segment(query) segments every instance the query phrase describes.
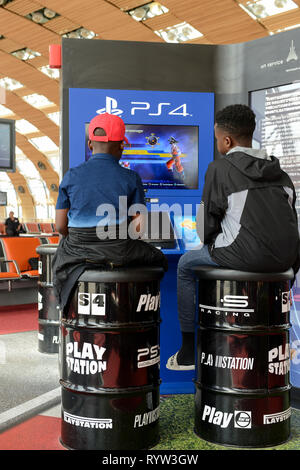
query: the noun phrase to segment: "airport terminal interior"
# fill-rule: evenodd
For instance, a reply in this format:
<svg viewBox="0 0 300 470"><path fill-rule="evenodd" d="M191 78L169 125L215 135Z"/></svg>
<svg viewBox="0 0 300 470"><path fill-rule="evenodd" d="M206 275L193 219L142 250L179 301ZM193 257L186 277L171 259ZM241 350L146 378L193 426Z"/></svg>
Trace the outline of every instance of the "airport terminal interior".
<svg viewBox="0 0 300 470"><path fill-rule="evenodd" d="M226 307L201 308L210 319L215 314L217 326L197 324L198 348L196 370L174 371L166 369L167 359L179 349L181 337L177 315L176 272L180 257L201 243L196 221L207 166L219 156L214 137L214 114L227 105L245 103L255 112L257 125L253 138L253 148L263 148L276 157L293 182L297 196L296 211L300 215L300 0L56 0L0 0L0 407L0 450L119 450L188 451L196 454L202 450L300 450L300 274L290 290L288 277L233 280L233 291L226 291L230 279L205 280L206 285L223 283L220 295L233 294ZM143 269L104 280L95 270L81 276L69 307L70 319L65 318L54 295L52 261L61 238L56 226L56 205L60 184L67 171L93 158L88 145L88 126L92 117L106 113L122 117L130 144L125 147L119 164L140 174L148 207L148 227L154 226L146 242L164 252L170 268L162 275ZM269 319L265 326L248 326L249 311L238 289L243 282L246 286L264 283L278 286L281 316L275 327ZM105 309L118 304L129 314L131 325L123 322ZM275 315L276 306L264 302L264 315ZM208 328L211 342L203 337ZM110 316L106 325L102 317Z"/></svg>

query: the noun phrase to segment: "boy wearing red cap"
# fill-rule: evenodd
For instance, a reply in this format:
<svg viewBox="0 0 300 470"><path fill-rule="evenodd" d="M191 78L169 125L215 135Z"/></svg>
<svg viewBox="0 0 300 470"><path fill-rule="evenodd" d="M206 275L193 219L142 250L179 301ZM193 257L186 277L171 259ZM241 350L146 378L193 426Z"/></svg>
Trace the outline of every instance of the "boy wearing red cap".
<svg viewBox="0 0 300 470"><path fill-rule="evenodd" d="M135 226L141 225L142 217L138 212L133 216L128 217L129 210L133 205L146 211L144 192L141 178L136 172L122 167L119 163L124 147L124 141L128 143L125 133L125 126L123 121L119 116L106 113L98 115L91 120L89 127L89 138L88 145L93 154L89 160L74 168L69 169L61 182L56 207L56 228L63 237L53 260L54 288L59 304L62 309L66 306L72 289L81 273L88 267L90 262L112 267L136 265L154 265L163 266L167 271L167 260L161 251L141 240L131 239L128 235L128 228L134 219Z"/></svg>

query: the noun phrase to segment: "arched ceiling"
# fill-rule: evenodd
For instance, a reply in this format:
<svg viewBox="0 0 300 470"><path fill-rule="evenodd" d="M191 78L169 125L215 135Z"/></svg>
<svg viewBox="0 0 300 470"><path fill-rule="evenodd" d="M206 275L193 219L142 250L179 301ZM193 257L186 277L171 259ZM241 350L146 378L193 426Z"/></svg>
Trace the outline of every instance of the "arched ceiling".
<svg viewBox="0 0 300 470"><path fill-rule="evenodd" d="M185 43L210 44L224 44L244 42L275 34L281 30L300 25L300 0L161 0L160 4L164 7L164 13L137 21L131 16L132 10L142 7L154 2L135 0L0 0L0 80L7 77L20 82L19 88L6 89L6 100L4 106L10 110L9 114L0 116L16 119L16 121L25 120L37 128L30 133L17 131L16 143L23 153L32 161L46 185L52 199L56 201L57 193L52 192L53 184L59 185L59 174L50 163L49 152L37 148L31 139L38 137L48 137L59 148L59 125L49 118L49 114L59 111L60 96L59 89L59 76L51 77L41 71L41 67L48 67L49 44L59 44L63 35L82 28L91 32L92 40L120 40L164 42L163 35L159 35L155 32L169 28L169 40L174 37L172 26L186 22L188 28L192 27L201 33L194 39L184 40ZM41 95L49 100L43 107L29 103L23 98L34 94ZM45 12L45 8L51 10L53 18L43 18L43 23L33 22L31 14L35 12ZM12 53L26 48L30 50L33 56L27 60L21 60ZM275 13L264 14L262 1L276 6ZM18 170L15 176L11 176L12 182L22 180L22 176ZM46 170L40 168L40 161L46 166ZM291 1L292 9L285 11Z"/></svg>

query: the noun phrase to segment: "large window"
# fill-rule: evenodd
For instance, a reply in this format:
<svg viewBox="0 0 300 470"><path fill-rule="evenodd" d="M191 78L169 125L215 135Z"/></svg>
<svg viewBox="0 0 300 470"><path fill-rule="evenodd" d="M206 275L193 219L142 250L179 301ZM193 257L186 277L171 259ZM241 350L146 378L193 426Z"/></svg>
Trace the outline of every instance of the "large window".
<svg viewBox="0 0 300 470"><path fill-rule="evenodd" d="M17 197L16 192L12 183L7 173L5 172L0 172L0 185L1 191L8 193L7 194L7 199L6 214L8 217L9 211L13 211L15 215L19 218L23 217L22 216L22 213L21 202Z"/></svg>
<svg viewBox="0 0 300 470"><path fill-rule="evenodd" d="M60 158L59 153L48 153L46 156L51 165L54 170L59 176L60 172Z"/></svg>
<svg viewBox="0 0 300 470"><path fill-rule="evenodd" d="M17 156L17 167L22 175L25 177L28 186L34 201L36 217L39 220L46 220L54 218L54 204L50 197L49 191L44 181L41 177L38 171L31 160L29 159L23 154L18 151Z"/></svg>

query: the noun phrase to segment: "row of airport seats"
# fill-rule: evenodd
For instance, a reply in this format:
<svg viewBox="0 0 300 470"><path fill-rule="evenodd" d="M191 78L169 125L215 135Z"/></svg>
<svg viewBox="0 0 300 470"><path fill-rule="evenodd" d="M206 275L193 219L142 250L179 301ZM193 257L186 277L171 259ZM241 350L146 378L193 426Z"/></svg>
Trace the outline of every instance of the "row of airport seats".
<svg viewBox="0 0 300 470"><path fill-rule="evenodd" d="M29 222L27 223L22 223L22 226L25 233L30 234L41 234L39 233L48 234L52 234L56 233L56 228L55 223L35 222ZM4 222L0 224L0 235L4 235L5 233L5 226Z"/></svg>
<svg viewBox="0 0 300 470"><path fill-rule="evenodd" d="M8 290L11 290L12 281L15 281L29 279L37 279L39 275L38 269L33 268L29 260L35 258L37 262L38 256L36 248L42 244L59 244L59 236L36 236L0 237L0 281L8 282Z"/></svg>

